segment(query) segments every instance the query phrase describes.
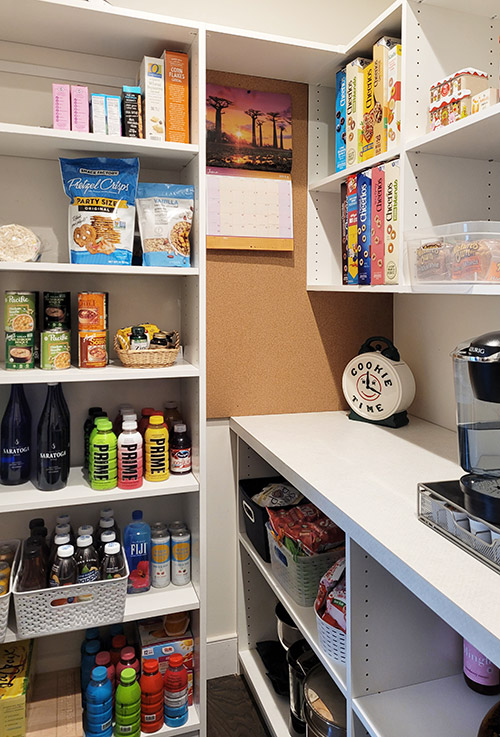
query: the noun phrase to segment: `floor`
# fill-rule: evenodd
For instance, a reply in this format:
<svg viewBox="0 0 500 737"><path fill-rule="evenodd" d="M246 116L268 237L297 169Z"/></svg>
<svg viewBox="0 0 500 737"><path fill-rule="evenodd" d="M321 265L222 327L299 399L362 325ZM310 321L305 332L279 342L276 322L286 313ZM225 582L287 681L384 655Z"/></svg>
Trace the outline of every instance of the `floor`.
<svg viewBox="0 0 500 737"><path fill-rule="evenodd" d="M243 678L237 675L208 680L207 718L208 737L269 737L269 733L265 725L258 709Z"/></svg>

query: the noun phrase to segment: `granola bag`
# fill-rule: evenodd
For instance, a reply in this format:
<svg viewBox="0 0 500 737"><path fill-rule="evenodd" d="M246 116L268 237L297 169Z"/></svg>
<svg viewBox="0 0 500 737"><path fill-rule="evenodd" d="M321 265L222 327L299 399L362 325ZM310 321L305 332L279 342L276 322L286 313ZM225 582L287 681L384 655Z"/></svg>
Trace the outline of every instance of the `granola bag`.
<svg viewBox="0 0 500 737"><path fill-rule="evenodd" d="M192 223L194 203L194 187L187 185L144 183L138 185L137 206L139 227L143 252L143 265L147 266L190 267L190 244L189 237Z"/></svg>
<svg viewBox="0 0 500 737"><path fill-rule="evenodd" d="M70 199L68 224L69 228L69 240L70 262L81 264L112 264L131 265L135 222L135 202L139 170L139 162L138 158L123 159L101 158L60 159L61 173L65 192Z"/></svg>

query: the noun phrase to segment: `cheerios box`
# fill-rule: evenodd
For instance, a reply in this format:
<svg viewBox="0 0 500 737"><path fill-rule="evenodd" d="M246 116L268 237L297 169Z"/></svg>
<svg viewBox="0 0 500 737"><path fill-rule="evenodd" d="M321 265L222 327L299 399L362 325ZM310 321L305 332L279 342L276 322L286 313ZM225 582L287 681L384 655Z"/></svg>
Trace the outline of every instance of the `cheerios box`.
<svg viewBox="0 0 500 737"><path fill-rule="evenodd" d="M400 144L401 120L401 59L402 49L401 44L397 44L389 50L388 59L388 97L387 130L387 146L388 150Z"/></svg>
<svg viewBox="0 0 500 737"><path fill-rule="evenodd" d="M5 737L25 737L26 731L26 717L27 707L30 697L34 675L33 640L0 644L0 736Z"/></svg>
<svg viewBox="0 0 500 737"><path fill-rule="evenodd" d="M371 285L379 285L385 283L385 271L384 267L385 255L385 168L383 164L379 166L372 168L371 211L372 224L371 235Z"/></svg>
<svg viewBox="0 0 500 737"><path fill-rule="evenodd" d="M159 663L159 669L163 676L168 666L168 659L173 653L181 654L184 659L184 664L188 672L188 704L193 705L193 697L194 639L189 629L182 637L170 637L165 634L162 618L152 618L147 620L141 620L138 624L138 637L140 645L141 659L141 669L144 660L157 659Z"/></svg>
<svg viewBox="0 0 500 737"><path fill-rule="evenodd" d="M367 170L359 173L357 176L357 192L358 214L357 230L358 270L358 283L364 285L370 285L371 281L371 188L372 184L371 171Z"/></svg>
<svg viewBox="0 0 500 737"><path fill-rule="evenodd" d="M358 131L360 131L363 114L363 99L364 71L365 67L371 63L371 60L361 58L357 58L346 65L346 161L347 167L355 165L358 161Z"/></svg>
<svg viewBox="0 0 500 737"><path fill-rule="evenodd" d="M385 280L385 284L397 284L399 280L399 186L400 172L399 159L385 164Z"/></svg>
<svg viewBox="0 0 500 737"><path fill-rule="evenodd" d="M374 128L374 156L381 154L387 150L387 123L389 92L388 85L388 62L389 50L401 43L400 39L384 36L375 43L373 47L374 71L374 106L373 110Z"/></svg>
<svg viewBox="0 0 500 737"><path fill-rule="evenodd" d="M374 97L373 93L374 87L374 62L367 65L363 71L363 113L360 127L358 131L358 161L363 162L373 157L374 153Z"/></svg>

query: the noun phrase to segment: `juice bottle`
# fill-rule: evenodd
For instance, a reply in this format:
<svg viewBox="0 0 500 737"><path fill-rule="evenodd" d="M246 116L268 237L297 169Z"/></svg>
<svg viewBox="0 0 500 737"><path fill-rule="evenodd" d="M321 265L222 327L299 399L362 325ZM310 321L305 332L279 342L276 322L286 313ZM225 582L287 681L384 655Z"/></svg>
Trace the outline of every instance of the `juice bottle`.
<svg viewBox="0 0 500 737"><path fill-rule="evenodd" d="M112 685L108 677L107 669L101 665L93 668L89 682L86 688L85 697L86 709L84 723L86 737L112 737L112 708L113 704L112 691Z"/></svg>
<svg viewBox="0 0 500 737"><path fill-rule="evenodd" d="M58 546L56 555L49 574L49 587L54 587L72 585L76 583L77 579L77 572L76 563L74 557L74 547L70 544Z"/></svg>
<svg viewBox="0 0 500 737"><path fill-rule="evenodd" d="M121 672L120 681L117 685L115 696L115 721L114 736L119 737L126 734L130 737L140 737L141 723L141 689L136 677L136 671L132 668L126 668Z"/></svg>
<svg viewBox="0 0 500 737"><path fill-rule="evenodd" d="M182 423L182 417L178 409L177 403L173 401L167 401L165 404L164 418L167 425L167 428L170 433L176 423Z"/></svg>
<svg viewBox="0 0 500 737"><path fill-rule="evenodd" d="M99 631L97 627L88 628L85 632L85 637L81 644L81 655L83 655L87 642L94 640L100 641Z"/></svg>
<svg viewBox="0 0 500 737"><path fill-rule="evenodd" d="M137 423L134 421L123 421L123 429L118 438L118 488L123 489L136 489L141 487L143 482L143 438L137 429Z"/></svg>
<svg viewBox="0 0 500 737"><path fill-rule="evenodd" d="M146 733L153 733L158 731L164 725L163 678L159 671L159 665L157 659L149 659L144 661L142 675L140 680L141 694L141 730Z"/></svg>
<svg viewBox="0 0 500 737"><path fill-rule="evenodd" d="M115 667L111 661L111 655L109 651L100 651L96 656L95 663L96 661L96 666L102 666L106 668L107 672L107 676L112 686L113 693L114 693L116 676Z"/></svg>
<svg viewBox="0 0 500 737"><path fill-rule="evenodd" d="M29 538L26 542L24 546L21 574L19 580L19 591L25 591L44 589L46 585L46 573L44 568L40 543L38 539Z"/></svg>
<svg viewBox="0 0 500 737"><path fill-rule="evenodd" d="M149 418L157 411L153 408L150 407L146 407L141 410L141 418L138 425L138 429L142 436L144 436L145 431L149 423Z"/></svg>
<svg viewBox="0 0 500 737"><path fill-rule="evenodd" d="M116 532L116 539L120 542L120 530L116 522L114 515L114 511L110 506L105 508L101 509L99 519L96 528L98 536L100 537L101 532L106 529L111 529L109 526L103 525L103 520L113 520L113 525L112 529Z"/></svg>
<svg viewBox="0 0 500 737"><path fill-rule="evenodd" d="M100 576L98 556L92 542L92 537L89 535L82 535L77 538L77 550L75 556L75 560L77 568L77 583L81 584L88 583L99 580Z"/></svg>
<svg viewBox="0 0 500 737"><path fill-rule="evenodd" d="M97 548L98 555L102 565L105 555L105 546L110 543L116 541L116 532L112 529L101 531L101 538L99 544Z"/></svg>
<svg viewBox="0 0 500 737"><path fill-rule="evenodd" d="M127 646L122 649L120 656L120 660L116 666L116 676L117 680L120 680L121 672L126 668L133 668L137 675L138 679L140 675L140 666L136 656L134 648L130 646Z"/></svg>
<svg viewBox="0 0 500 737"><path fill-rule="evenodd" d="M192 466L191 441L185 424L181 423L176 423L170 436L170 470L172 474L185 474L190 473Z"/></svg>
<svg viewBox="0 0 500 737"><path fill-rule="evenodd" d="M90 474L90 484L93 489L102 490L115 488L117 483L117 439L112 430L112 424L108 419L102 418L98 418L96 422L97 433L92 435L90 443L90 462L89 466Z"/></svg>
<svg viewBox="0 0 500 737"><path fill-rule="evenodd" d="M169 664L164 677L164 711L165 725L172 727L179 727L186 723L188 716L188 694L187 671L183 663L183 656L180 654L172 654L169 658Z"/></svg>
<svg viewBox="0 0 500 737"><path fill-rule="evenodd" d="M121 650L127 645L127 641L124 634L117 634L112 637L112 643L110 653L111 661L115 667L118 663L120 659Z"/></svg>
<svg viewBox="0 0 500 737"><path fill-rule="evenodd" d="M118 412L113 423L113 432L118 436L122 430L123 415L126 414L133 413L134 411L133 407L129 403L119 404Z"/></svg>
<svg viewBox="0 0 500 737"><path fill-rule="evenodd" d="M169 478L168 432L168 431L163 421L163 417L159 415L151 415L145 434L145 479L149 481L158 482L164 481Z"/></svg>
<svg viewBox="0 0 500 737"><path fill-rule="evenodd" d="M151 585L151 531L150 527L142 518L142 511L136 509L132 514L133 521L125 528L124 535L124 548L129 567L130 573L127 586L127 593L141 593L149 590Z"/></svg>
<svg viewBox="0 0 500 737"><path fill-rule="evenodd" d="M124 576L126 572L124 559L121 550L120 542L111 542L105 544L104 551L104 555L101 564L100 573L101 571L101 579L106 580L116 578L120 578Z"/></svg>

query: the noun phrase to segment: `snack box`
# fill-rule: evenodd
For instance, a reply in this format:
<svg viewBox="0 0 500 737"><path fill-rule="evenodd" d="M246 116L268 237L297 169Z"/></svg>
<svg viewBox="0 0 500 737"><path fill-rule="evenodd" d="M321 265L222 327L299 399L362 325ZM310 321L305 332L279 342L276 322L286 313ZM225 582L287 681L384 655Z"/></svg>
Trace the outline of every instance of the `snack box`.
<svg viewBox="0 0 500 737"><path fill-rule="evenodd" d="M370 170L361 172L357 176L357 191L358 213L357 231L358 235L357 247L358 251L358 283L362 285L369 285L371 282L371 189L372 183Z"/></svg>
<svg viewBox="0 0 500 737"><path fill-rule="evenodd" d="M400 172L399 159L385 164L385 262L384 266L385 270L385 284L398 284L399 280L399 176Z"/></svg>
<svg viewBox="0 0 500 737"><path fill-rule="evenodd" d="M389 50L396 45L401 43L400 39L384 36L375 43L373 47L374 79L374 85L373 89L374 101L373 115L374 125L374 150L373 155L376 156L387 150L387 125L389 96L388 79L388 60Z"/></svg>
<svg viewBox="0 0 500 737"><path fill-rule="evenodd" d="M361 58L357 58L351 62L346 67L346 159L347 167L355 165L358 161L358 131L360 130L363 114L363 99L364 71L365 67L371 63L371 60Z"/></svg>
<svg viewBox="0 0 500 737"><path fill-rule="evenodd" d="M379 285L385 283L385 271L384 267L385 253L385 168L383 164L379 166L372 168L371 209L372 224L371 235L371 285Z"/></svg>
<svg viewBox="0 0 500 737"><path fill-rule="evenodd" d="M389 50L388 57L388 106L387 129L387 146L388 150L400 144L401 118L401 57L402 49L401 44L397 44Z"/></svg>
<svg viewBox="0 0 500 737"><path fill-rule="evenodd" d="M347 178L347 209L348 231L348 284L358 284L357 235L357 175L353 174Z"/></svg>
<svg viewBox="0 0 500 737"><path fill-rule="evenodd" d="M121 96L107 95L105 96L106 110L106 129L107 135L114 136L122 136L121 111Z"/></svg>
<svg viewBox="0 0 500 737"><path fill-rule="evenodd" d="M70 94L70 86L66 84L52 84L53 108L53 130L71 130Z"/></svg>
<svg viewBox="0 0 500 737"><path fill-rule="evenodd" d="M374 87L374 63L372 62L363 69L363 113L361 125L358 131L358 161L364 162L373 157L374 153L374 97L373 93Z"/></svg>
<svg viewBox="0 0 500 737"><path fill-rule="evenodd" d="M477 94L472 96L471 105L471 114L477 113L484 109L486 109L493 105L498 103L499 90L495 88L488 88Z"/></svg>
<svg viewBox="0 0 500 737"><path fill-rule="evenodd" d="M91 129L94 134L106 135L107 130L106 127L106 95L102 94L93 94L91 96L91 106L90 115Z"/></svg>
<svg viewBox="0 0 500 737"><path fill-rule="evenodd" d="M165 92L165 140L175 142L190 143L189 124L189 61L187 53L164 51L162 59L164 64Z"/></svg>
<svg viewBox="0 0 500 737"><path fill-rule="evenodd" d="M71 88L71 130L79 132L89 132L89 101L88 88L84 86L72 85Z"/></svg>
<svg viewBox="0 0 500 737"><path fill-rule="evenodd" d="M25 737L26 731L26 723L27 705L29 701L34 677L34 659L33 654L34 640L24 640L16 642L0 644L0 737Z"/></svg>
<svg viewBox="0 0 500 737"><path fill-rule="evenodd" d="M336 112L335 123L336 127L335 134L335 171L338 172L346 168L346 69L342 69L336 73Z"/></svg>
<svg viewBox="0 0 500 737"><path fill-rule="evenodd" d="M348 227L347 204L347 183L342 181L341 186L341 234L342 256L342 284L348 284Z"/></svg>
<svg viewBox="0 0 500 737"><path fill-rule="evenodd" d="M165 128L164 124L165 108L165 88L164 60L145 56L140 67L139 83L143 97L143 111L144 137L149 140L161 141L165 141Z"/></svg>
<svg viewBox="0 0 500 737"><path fill-rule="evenodd" d="M141 88L136 86L123 86L122 91L122 107L123 135L126 137L143 138L142 103Z"/></svg>
<svg viewBox="0 0 500 737"><path fill-rule="evenodd" d="M143 661L154 658L158 660L160 673L164 674L167 668L170 655L176 653L181 654L184 659L184 664L188 671L188 704L193 705L194 638L189 629L182 637L170 637L165 634L163 618L153 618L145 620L141 620L138 624L138 636L141 654L141 669Z"/></svg>

